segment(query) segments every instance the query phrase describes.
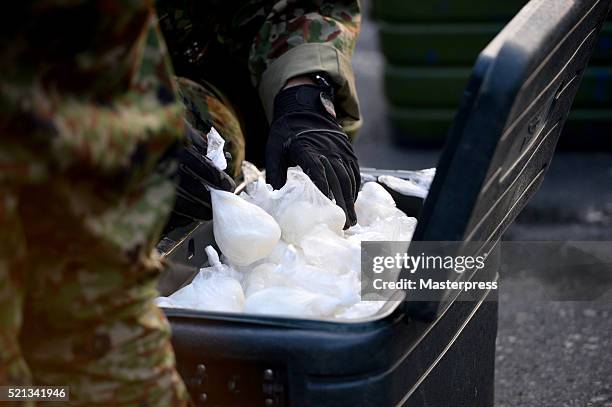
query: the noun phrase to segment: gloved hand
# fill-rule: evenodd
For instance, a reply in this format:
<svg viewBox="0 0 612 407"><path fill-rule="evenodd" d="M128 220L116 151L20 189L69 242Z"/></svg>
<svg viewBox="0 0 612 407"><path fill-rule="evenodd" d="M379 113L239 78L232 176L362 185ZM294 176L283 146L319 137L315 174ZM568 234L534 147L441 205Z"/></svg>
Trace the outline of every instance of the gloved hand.
<svg viewBox="0 0 612 407"><path fill-rule="evenodd" d="M347 136L337 122L333 114L333 105L329 99L330 96L322 86L308 84L291 87L281 91L275 99L273 120L266 149L266 174L267 182L277 189L283 186L286 181L286 174L288 167L299 165L321 191L343 209L346 215L345 229L357 223L354 205L360 185L360 175L358 161Z"/></svg>
<svg viewBox="0 0 612 407"><path fill-rule="evenodd" d="M229 175L215 167L212 161L206 157L207 145L200 133L187 123L188 144L179 150L178 157L179 164L178 171L178 178L177 197L170 222L177 226L184 225L199 220L210 219L212 215L211 198L207 187L229 191L234 191L235 183Z"/></svg>

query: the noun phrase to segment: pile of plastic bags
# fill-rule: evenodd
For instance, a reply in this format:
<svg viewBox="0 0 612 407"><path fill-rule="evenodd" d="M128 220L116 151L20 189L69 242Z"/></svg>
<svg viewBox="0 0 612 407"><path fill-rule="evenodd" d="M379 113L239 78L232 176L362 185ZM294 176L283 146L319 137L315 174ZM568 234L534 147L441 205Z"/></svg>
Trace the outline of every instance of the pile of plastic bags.
<svg viewBox="0 0 612 407"><path fill-rule="evenodd" d="M240 195L219 191L211 191L213 210L213 225L215 240L222 254L221 259L212 247L206 247L210 266L202 269L191 283L167 297L159 297L157 302L159 306L215 311L321 318L353 319L373 315L384 305L384 301L361 301L360 296L360 241L410 241L416 225L416 219L407 216L397 208L391 195L377 182L368 182L364 184L355 204L358 224L344 231L345 213L321 192L299 167L289 168L286 185L275 191L254 168L243 168L246 178L252 181Z"/></svg>

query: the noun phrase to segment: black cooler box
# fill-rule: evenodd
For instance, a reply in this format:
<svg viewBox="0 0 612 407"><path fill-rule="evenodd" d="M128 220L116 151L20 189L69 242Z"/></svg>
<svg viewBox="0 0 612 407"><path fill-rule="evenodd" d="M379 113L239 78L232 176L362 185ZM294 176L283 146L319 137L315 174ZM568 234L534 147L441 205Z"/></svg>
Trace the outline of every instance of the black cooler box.
<svg viewBox="0 0 612 407"><path fill-rule="evenodd" d="M496 291L483 292L480 298L462 301L461 295L443 303L407 301L405 293L398 291L375 316L349 322L207 312L178 309L164 309L171 324L178 368L196 404L204 406L493 406L495 345L497 325ZM610 5L610 0L532 0L480 54L462 99L461 106L440 159L430 192L421 209L412 199L398 200L398 206L419 221L413 240L421 241L471 241L494 245L535 192L542 181L599 32ZM174 266L161 278L159 289L162 295L168 295L189 281L206 261L204 246L213 242L211 221L168 233L157 247ZM363 169L364 175L391 173L401 178L403 173Z"/></svg>

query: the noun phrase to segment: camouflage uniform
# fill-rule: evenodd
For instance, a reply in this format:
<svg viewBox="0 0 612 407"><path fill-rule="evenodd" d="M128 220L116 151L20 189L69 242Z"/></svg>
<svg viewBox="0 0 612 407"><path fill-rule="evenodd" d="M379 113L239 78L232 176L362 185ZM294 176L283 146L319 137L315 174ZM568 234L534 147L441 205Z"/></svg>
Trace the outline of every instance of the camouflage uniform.
<svg viewBox="0 0 612 407"><path fill-rule="evenodd" d="M192 90L182 85L185 93L206 93L205 103L189 106L196 117L207 117L228 142L228 149L235 158L231 172L236 175L243 157L245 145L244 134L247 135L246 149L249 159L263 165L263 155L267 133L266 117L271 120L274 97L289 78L315 72L326 72L339 87L336 99L336 109L340 123L349 135L354 136L361 123L354 81L350 60L360 28L360 8L357 0L332 1L328 0L157 0L160 23L177 75L189 78L191 87L201 84L204 89Z"/></svg>
<svg viewBox="0 0 612 407"><path fill-rule="evenodd" d="M0 238L0 384L70 385L71 402L82 405L180 405L189 403L186 390L175 368L168 321L152 301L156 295L156 280L163 266L154 247L174 200L174 186L169 175L176 163L163 157L184 135L183 108L177 100L152 4L146 1L114 2L57 1L17 2L8 22L3 20L0 53Z"/></svg>
<svg viewBox="0 0 612 407"><path fill-rule="evenodd" d="M234 175L244 150L243 132L249 130L248 119L271 114L273 97L290 77L311 72L327 72L339 86L337 106L340 121L349 134L359 126L359 112L349 60L359 28L359 8L356 1L177 1L171 9L162 5L164 30L169 36L174 61L182 78L172 81L152 5L147 0L89 2L82 0L52 0L33 2L16 2L0 23L0 204L0 384L69 385L74 404L182 405L188 402L185 389L175 369L167 320L153 302L157 277L163 268L154 247L174 200L174 186L169 177L176 163L164 156L184 136L183 109L176 96L187 106L187 120L202 131L212 123L229 139L234 156ZM215 83L228 97L207 83Z"/></svg>

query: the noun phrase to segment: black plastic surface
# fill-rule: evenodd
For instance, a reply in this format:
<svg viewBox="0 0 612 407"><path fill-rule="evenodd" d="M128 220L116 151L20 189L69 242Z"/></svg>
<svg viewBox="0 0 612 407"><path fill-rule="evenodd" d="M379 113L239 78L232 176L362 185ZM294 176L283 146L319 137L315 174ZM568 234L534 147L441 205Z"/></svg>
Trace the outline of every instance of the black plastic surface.
<svg viewBox="0 0 612 407"><path fill-rule="evenodd" d="M458 301L433 323L412 321L399 311L381 320L355 325L293 321L293 326L285 326L277 321L261 319L211 317L205 313L192 313L167 310L173 329L173 343L179 369L195 401L203 394L216 405L231 406L259 406L269 398L264 378L266 370L272 370L276 379L273 406L393 406L403 402L409 405L431 405L430 400L446 400L441 406L492 406L494 353L497 324L497 304L493 297L479 302ZM424 395L419 386L432 381L445 386L436 394ZM235 378L244 385L239 392L228 391L229 378ZM471 383L468 393L463 383L447 381L451 376ZM206 365L206 375L198 375L198 365ZM464 348L466 342L473 345Z"/></svg>

